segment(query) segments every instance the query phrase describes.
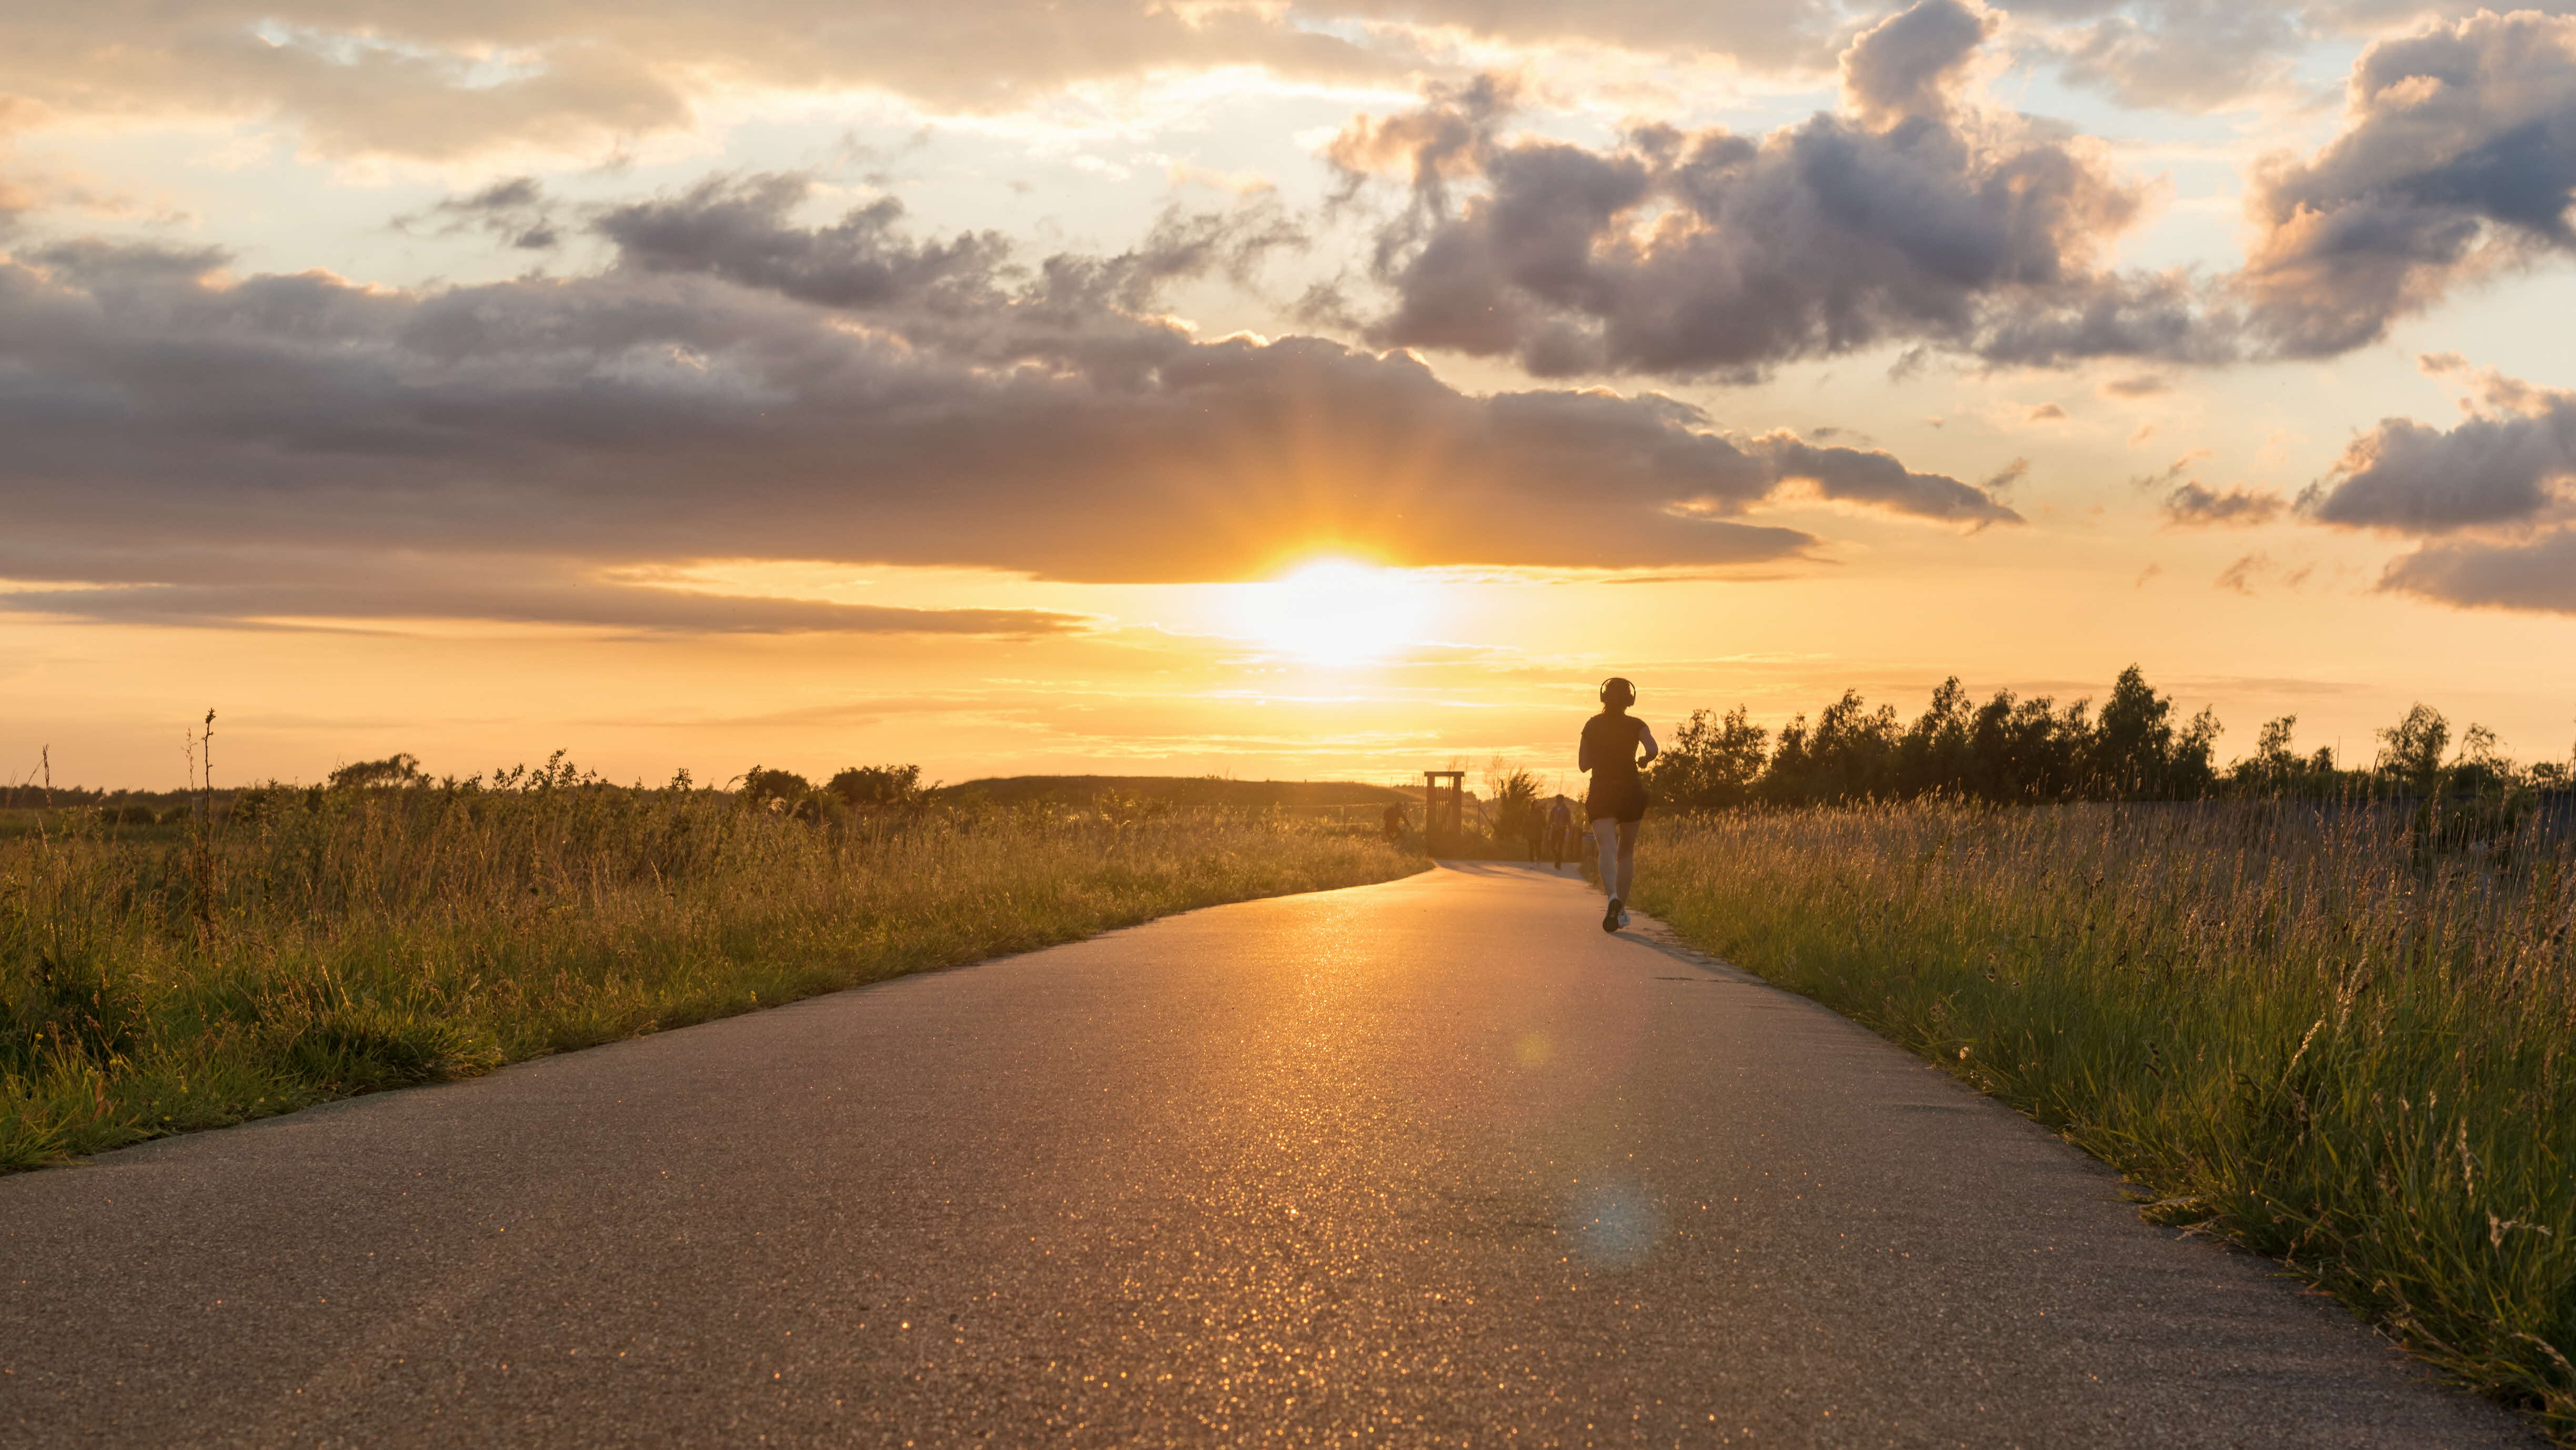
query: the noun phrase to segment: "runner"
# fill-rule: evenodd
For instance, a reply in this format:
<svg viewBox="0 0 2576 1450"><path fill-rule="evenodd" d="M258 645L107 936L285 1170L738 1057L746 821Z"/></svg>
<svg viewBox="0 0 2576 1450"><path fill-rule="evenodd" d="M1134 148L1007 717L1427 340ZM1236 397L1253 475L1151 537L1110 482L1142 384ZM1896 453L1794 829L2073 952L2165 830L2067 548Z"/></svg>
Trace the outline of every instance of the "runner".
<svg viewBox="0 0 2576 1450"><path fill-rule="evenodd" d="M1561 871L1575 834L1574 821L1570 802L1560 793L1553 798L1548 815L1548 831L1554 869Z"/></svg>
<svg viewBox="0 0 2576 1450"><path fill-rule="evenodd" d="M1641 747L1644 761L1652 761L1660 750L1645 722L1626 713L1636 702L1635 686L1625 678L1613 677L1602 682L1598 695L1604 709L1584 723L1578 759L1579 768L1591 774L1585 810L1598 847L1601 885L1609 898L1602 925L1605 932L1615 932L1629 924L1624 902L1632 885L1635 840L1648 803L1639 768Z"/></svg>

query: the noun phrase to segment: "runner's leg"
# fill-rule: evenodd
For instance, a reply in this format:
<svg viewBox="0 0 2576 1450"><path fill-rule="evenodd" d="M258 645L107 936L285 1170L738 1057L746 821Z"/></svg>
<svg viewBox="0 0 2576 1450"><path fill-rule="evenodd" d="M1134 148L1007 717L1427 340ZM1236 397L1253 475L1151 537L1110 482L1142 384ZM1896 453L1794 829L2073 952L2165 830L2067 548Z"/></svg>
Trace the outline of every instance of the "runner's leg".
<svg viewBox="0 0 2576 1450"><path fill-rule="evenodd" d="M1635 846L1641 822L1630 821L1617 823L1616 838L1616 896L1625 904L1632 888ZM1605 870L1605 881L1610 878Z"/></svg>
<svg viewBox="0 0 2576 1450"><path fill-rule="evenodd" d="M1616 897L1619 883L1618 868L1620 858L1619 841L1621 834L1620 823L1607 817L1591 822L1597 848L1600 884L1606 895Z"/></svg>

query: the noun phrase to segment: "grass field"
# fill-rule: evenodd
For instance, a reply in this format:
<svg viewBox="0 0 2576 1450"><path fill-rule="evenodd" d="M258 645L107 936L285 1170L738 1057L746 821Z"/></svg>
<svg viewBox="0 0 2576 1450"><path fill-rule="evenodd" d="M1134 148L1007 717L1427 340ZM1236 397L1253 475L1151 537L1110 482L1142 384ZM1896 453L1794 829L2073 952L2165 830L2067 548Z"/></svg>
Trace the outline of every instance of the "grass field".
<svg viewBox="0 0 2576 1450"><path fill-rule="evenodd" d="M1193 906L1395 878L1424 864L1361 833L1273 811L927 808L816 826L703 791L611 788L559 768L522 773L495 786L264 792L232 798L220 826L109 824L96 811L17 819L0 836L0 1169L29 1167L170 1132L217 1126L359 1092L482 1072L500 1063L677 1026L916 970L1053 944Z"/></svg>
<svg viewBox="0 0 2576 1450"><path fill-rule="evenodd" d="M2536 827L2467 839L2397 812L2301 806L1991 808L1917 803L1714 815L1655 826L1640 854L1637 901L1696 944L1858 1019L2021 1108L2122 1170L2149 1195L2151 1218L2196 1226L2282 1260L2451 1372L2536 1410L2561 1441L2576 1440L2576 1039L2576 843Z"/></svg>

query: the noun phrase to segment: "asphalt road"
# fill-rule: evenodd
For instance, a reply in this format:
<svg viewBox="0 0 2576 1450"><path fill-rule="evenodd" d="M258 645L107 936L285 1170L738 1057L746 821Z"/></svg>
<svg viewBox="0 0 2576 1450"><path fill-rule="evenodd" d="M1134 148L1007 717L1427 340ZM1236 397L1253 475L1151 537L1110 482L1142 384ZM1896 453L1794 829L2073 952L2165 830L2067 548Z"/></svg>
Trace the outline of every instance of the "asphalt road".
<svg viewBox="0 0 2576 1450"><path fill-rule="evenodd" d="M2108 1173L2044 1132L1828 1012L1641 934L1608 938L1582 885L1517 867L1467 866L1387 885L1210 909L1051 951L908 979L500 1072L110 1154L90 1166L0 1179L0 1442L13 1446L1171 1445L2528 1446L2538 1442L2501 1410L2440 1387L2337 1309L2244 1257L2142 1225Z"/></svg>

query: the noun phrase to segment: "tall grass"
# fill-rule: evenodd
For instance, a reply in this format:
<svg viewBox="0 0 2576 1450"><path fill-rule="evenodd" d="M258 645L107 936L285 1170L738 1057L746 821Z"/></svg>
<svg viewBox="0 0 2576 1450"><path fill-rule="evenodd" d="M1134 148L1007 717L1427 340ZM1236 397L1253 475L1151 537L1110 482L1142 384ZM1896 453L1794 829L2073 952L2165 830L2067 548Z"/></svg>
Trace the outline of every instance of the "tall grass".
<svg viewBox="0 0 2576 1450"><path fill-rule="evenodd" d="M697 791L611 789L559 769L517 775L502 787L266 792L236 800L220 831L176 823L130 833L75 815L0 841L0 1169L27 1167L168 1132L221 1125L350 1093L481 1072L500 1063L708 1019L901 973L1046 945L1203 904L1394 878L1421 865L1367 836L1265 812L1030 809L904 813L822 828Z"/></svg>
<svg viewBox="0 0 2576 1450"><path fill-rule="evenodd" d="M2306 806L2000 808L1921 803L1690 818L1657 828L1640 854L1637 899L1687 937L1774 981L1844 1011L2060 1130L2152 1192L2151 1218L2195 1225L2282 1260L2444 1367L2539 1412L2560 1438L2576 1437L2576 1113L2576 846L2529 821L2466 852L2399 813Z"/></svg>

